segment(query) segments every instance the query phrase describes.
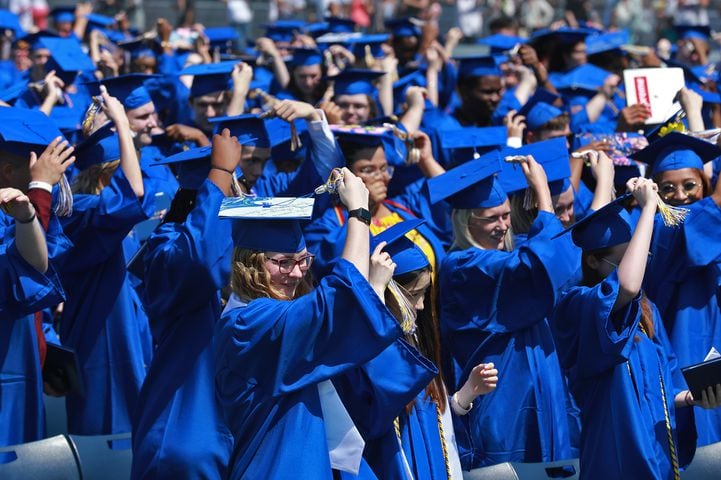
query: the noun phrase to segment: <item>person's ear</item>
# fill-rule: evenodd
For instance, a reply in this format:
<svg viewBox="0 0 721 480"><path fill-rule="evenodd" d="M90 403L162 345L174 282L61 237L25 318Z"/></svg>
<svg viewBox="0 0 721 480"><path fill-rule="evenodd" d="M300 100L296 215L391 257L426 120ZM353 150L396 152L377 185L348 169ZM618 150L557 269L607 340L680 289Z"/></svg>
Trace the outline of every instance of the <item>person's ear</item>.
<svg viewBox="0 0 721 480"><path fill-rule="evenodd" d="M593 270L598 270L598 269L600 265L600 260L594 255L588 255L585 260L586 261L586 265Z"/></svg>

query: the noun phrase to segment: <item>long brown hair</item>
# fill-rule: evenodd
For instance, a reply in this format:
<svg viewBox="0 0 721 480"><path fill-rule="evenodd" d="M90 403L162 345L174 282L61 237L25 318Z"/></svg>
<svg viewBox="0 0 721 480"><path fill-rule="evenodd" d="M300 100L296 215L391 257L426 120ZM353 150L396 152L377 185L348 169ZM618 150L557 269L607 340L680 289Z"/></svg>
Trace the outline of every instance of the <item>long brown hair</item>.
<svg viewBox="0 0 721 480"><path fill-rule="evenodd" d="M73 180L71 189L73 193L84 194L90 194L99 195L105 185L109 183L111 178L120 164L119 160L111 161L93 165L84 170L80 171Z"/></svg>
<svg viewBox="0 0 721 480"><path fill-rule="evenodd" d="M438 373L426 388L426 395L438 404L443 413L447 404L447 396L445 392L441 363L440 329L436 301L437 295L434 295L434 283L431 284L424 294L424 309L417 312L416 325L416 334L406 334L405 339L420 351L420 353L433 362L438 369ZM425 272L432 276L430 267L395 276L394 281L405 291L405 287L413 283ZM397 320L401 318L400 308L397 298L386 289L385 297L387 307ZM415 399L406 406L406 413L413 407Z"/></svg>
<svg viewBox="0 0 721 480"><path fill-rule="evenodd" d="M285 297L285 294L272 287L270 274L265 266L266 257L264 252L236 247L233 251L231 267L231 278L230 282L231 290L240 298L245 301L249 301L259 298L270 298L280 300L292 300ZM308 272L297 288L294 299L311 291L311 281Z"/></svg>
<svg viewBox="0 0 721 480"><path fill-rule="evenodd" d="M583 275L582 286L593 287L605 279L597 270L591 268L588 264L588 258L592 256L599 260L607 256L612 252L612 248L605 248L589 251L583 251L582 256L582 273ZM646 296L645 292L642 291L641 302L641 324L647 335L652 340L656 331L654 329L653 314L650 303ZM636 336L633 340L639 341L640 337Z"/></svg>

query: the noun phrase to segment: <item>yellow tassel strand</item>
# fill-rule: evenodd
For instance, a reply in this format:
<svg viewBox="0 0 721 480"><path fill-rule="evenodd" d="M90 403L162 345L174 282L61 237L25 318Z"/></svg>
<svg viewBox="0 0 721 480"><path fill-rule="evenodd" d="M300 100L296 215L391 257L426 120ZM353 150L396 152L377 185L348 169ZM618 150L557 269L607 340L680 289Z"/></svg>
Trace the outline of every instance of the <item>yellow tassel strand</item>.
<svg viewBox="0 0 721 480"><path fill-rule="evenodd" d="M685 220L690 211L689 209L682 207L676 207L666 204L658 194L657 197L658 210L666 227L679 227Z"/></svg>

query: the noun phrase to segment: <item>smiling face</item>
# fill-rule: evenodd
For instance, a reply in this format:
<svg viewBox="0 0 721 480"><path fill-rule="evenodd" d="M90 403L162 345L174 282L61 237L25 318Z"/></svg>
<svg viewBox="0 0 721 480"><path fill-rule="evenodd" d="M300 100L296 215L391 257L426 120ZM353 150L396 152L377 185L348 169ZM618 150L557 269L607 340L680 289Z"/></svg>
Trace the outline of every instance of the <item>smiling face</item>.
<svg viewBox="0 0 721 480"><path fill-rule="evenodd" d="M311 265L313 257L309 255L306 249L301 250L303 251L294 254L277 252L265 252L265 266L270 276L270 281L272 288L281 293L288 299L293 299L297 289Z"/></svg>
<svg viewBox="0 0 721 480"><path fill-rule="evenodd" d="M355 94L351 95L340 95L336 97L335 102L342 111L342 120L345 125L358 125L369 120L371 108L369 96L364 94Z"/></svg>
<svg viewBox="0 0 721 480"><path fill-rule="evenodd" d="M704 195L705 183L702 176L702 172L694 168L684 168L680 169L664 171L656 175L654 179L659 187L659 194L666 203L673 206L687 205L702 199Z"/></svg>
<svg viewBox="0 0 721 480"><path fill-rule="evenodd" d="M158 121L155 109L154 104L151 102L136 108L126 110L130 129L135 135L135 143L137 148L148 145L152 142L152 130L158 127Z"/></svg>
<svg viewBox="0 0 721 480"><path fill-rule="evenodd" d="M509 200L507 198L504 203L496 207L488 208L474 209L468 221L468 229L474 241L479 244L482 248L490 250L500 250L504 249L504 239L511 225L511 220L510 215L511 209Z"/></svg>

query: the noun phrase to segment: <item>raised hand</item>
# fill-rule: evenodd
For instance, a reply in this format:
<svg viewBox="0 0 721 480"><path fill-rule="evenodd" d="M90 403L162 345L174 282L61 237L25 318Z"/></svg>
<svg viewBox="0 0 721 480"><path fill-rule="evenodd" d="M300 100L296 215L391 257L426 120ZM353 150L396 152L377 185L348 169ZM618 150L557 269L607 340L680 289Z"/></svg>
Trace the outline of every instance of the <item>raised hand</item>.
<svg viewBox="0 0 721 480"><path fill-rule="evenodd" d="M241 159L242 147L235 136L231 136L229 129L225 128L220 134L214 134L212 141L211 166L225 171L232 172L236 169Z"/></svg>
<svg viewBox="0 0 721 480"><path fill-rule="evenodd" d="M74 151L74 147L70 146L68 142L61 137L57 137L50 143L38 158L35 152L31 152L29 165L32 181L38 181L47 183L53 185L59 182L62 176L69 166L74 163L75 157L71 156Z"/></svg>
<svg viewBox="0 0 721 480"><path fill-rule="evenodd" d="M374 250L370 258L369 278L368 282L382 300L384 297L384 293L393 276L396 266L391 257L387 252L382 251L387 243L382 241Z"/></svg>

